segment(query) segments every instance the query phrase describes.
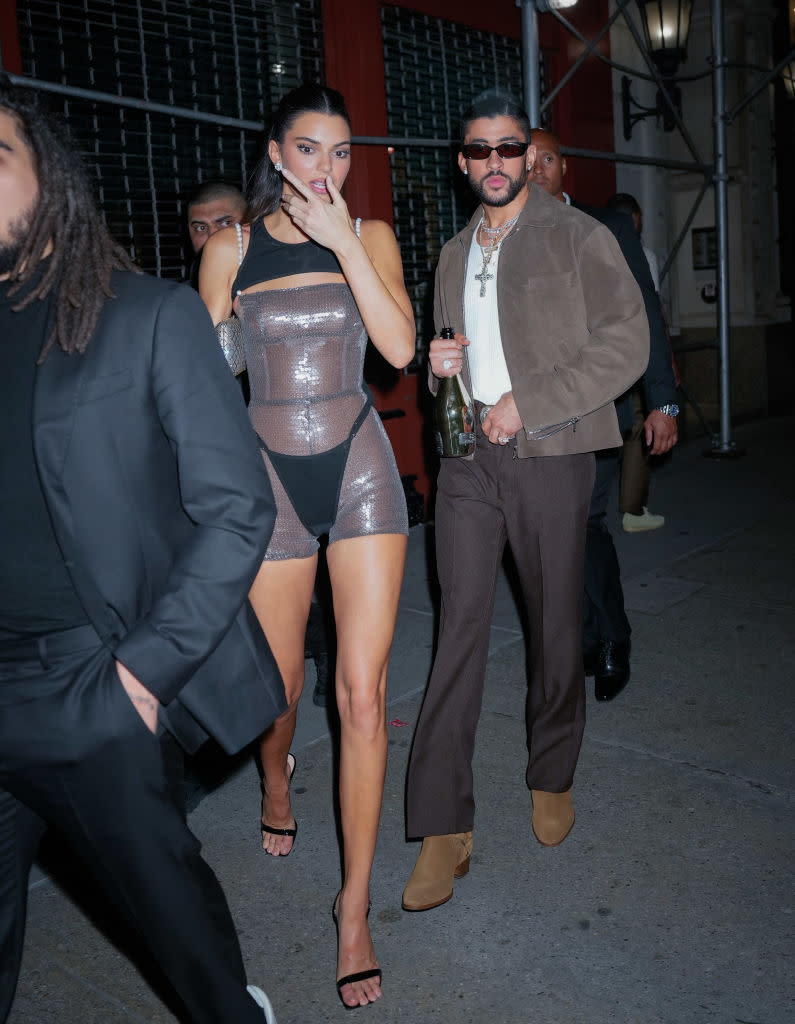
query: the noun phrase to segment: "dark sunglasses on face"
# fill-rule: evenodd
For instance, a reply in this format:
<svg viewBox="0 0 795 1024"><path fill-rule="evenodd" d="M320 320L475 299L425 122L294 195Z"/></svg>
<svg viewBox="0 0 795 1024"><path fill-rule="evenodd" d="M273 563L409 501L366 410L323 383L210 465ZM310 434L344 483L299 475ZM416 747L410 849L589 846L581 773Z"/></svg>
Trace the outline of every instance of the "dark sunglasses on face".
<svg viewBox="0 0 795 1024"><path fill-rule="evenodd" d="M483 143L476 143L466 144L461 147L461 151L465 159L472 160L486 160L494 150L502 159L518 158L524 155L528 149L529 143L525 142L505 142L493 147Z"/></svg>

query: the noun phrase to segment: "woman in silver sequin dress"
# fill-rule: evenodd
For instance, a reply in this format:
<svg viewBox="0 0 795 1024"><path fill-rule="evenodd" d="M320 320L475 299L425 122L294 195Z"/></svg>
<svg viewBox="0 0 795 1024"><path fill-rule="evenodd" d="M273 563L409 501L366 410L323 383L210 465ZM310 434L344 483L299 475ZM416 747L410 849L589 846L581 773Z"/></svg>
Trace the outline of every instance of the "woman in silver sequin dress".
<svg viewBox="0 0 795 1024"><path fill-rule="evenodd" d="M277 505L276 529L250 596L283 676L290 708L263 736L263 848L274 857L289 854L296 836L288 789L295 761L289 753L304 676L304 636L317 565L317 538L325 519L332 518L327 553L337 633L336 693L341 725L340 796L344 850L344 879L333 908L338 926L338 992L347 1007L365 1005L381 996L381 975L368 927L369 887L385 774L387 743L385 708L386 674L404 565L407 529L405 501L389 443L375 410L367 409L361 369L367 336L392 366L404 368L414 353L416 331L392 228L378 220L353 223L339 191L350 165L350 125L341 95L322 86L303 86L282 100L250 190L249 223L243 227L244 260L241 266L235 229L220 230L206 245L200 273L200 291L216 324L235 310L242 323L251 391L250 416L261 439ZM295 510L304 505L312 518L312 489L290 484L275 467L280 455L316 456L344 443L362 415L345 460L337 506L331 517L318 509L315 526Z"/></svg>

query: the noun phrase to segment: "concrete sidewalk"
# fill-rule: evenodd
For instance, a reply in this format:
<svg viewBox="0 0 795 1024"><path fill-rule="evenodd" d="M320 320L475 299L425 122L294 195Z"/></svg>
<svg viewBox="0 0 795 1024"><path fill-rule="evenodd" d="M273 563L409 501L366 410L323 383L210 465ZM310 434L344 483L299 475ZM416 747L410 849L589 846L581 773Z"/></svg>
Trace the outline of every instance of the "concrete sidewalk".
<svg viewBox="0 0 795 1024"><path fill-rule="evenodd" d="M434 612L425 527L413 528L389 680L390 757L372 891L372 932L384 973L384 999L357 1014L371 1024L708 1024L784 1024L795 1019L793 967L793 721L795 662L795 418L779 418L743 426L735 435L746 456L729 462L703 459L704 439L685 444L653 475L651 508L666 515L666 527L651 534L624 535L614 508L610 518L622 566L633 637L633 682L613 703L596 704L589 680L588 723L575 786L577 821L571 836L557 850L539 847L530 830L531 799L524 783L524 644L509 586L501 579L475 764L478 810L471 870L447 905L422 914L403 913L399 899L419 847L403 840L403 787L408 750L432 654ZM341 876L332 796L333 752L325 713L311 704L308 684L295 745L294 811L301 825L295 850L287 860L271 861L258 848L258 778L247 760L189 818L225 888L239 929L250 980L269 992L280 1024L316 1024L347 1019L334 987L335 935L330 910ZM140 974L47 876L38 875L31 888L26 953L11 1024L117 1024L173 1021Z"/></svg>

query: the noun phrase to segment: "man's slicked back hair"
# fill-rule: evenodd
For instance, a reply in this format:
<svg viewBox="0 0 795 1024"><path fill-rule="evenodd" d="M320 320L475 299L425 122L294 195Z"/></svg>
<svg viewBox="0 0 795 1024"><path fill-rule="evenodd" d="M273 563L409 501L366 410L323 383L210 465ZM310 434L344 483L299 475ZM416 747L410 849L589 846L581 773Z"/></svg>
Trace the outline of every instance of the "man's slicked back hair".
<svg viewBox="0 0 795 1024"><path fill-rule="evenodd" d="M529 118L523 106L508 93L503 91L494 89L480 94L462 116L459 133L460 143L464 145L467 128L475 120L483 117L492 119L501 116L506 116L515 120L520 124L525 141L529 142L531 129Z"/></svg>
<svg viewBox="0 0 795 1024"><path fill-rule="evenodd" d="M12 299L36 274L50 242L53 249L40 279L13 308L20 310L55 291L54 323L38 359L39 364L56 342L66 353L83 352L91 338L105 300L114 297L109 282L114 269L137 270L125 250L111 237L97 204L83 161L62 124L41 105L34 89L13 85L6 75L0 74L0 110L12 118L19 136L31 150L38 188L30 229L22 244L17 262L9 276L11 284L8 294Z"/></svg>

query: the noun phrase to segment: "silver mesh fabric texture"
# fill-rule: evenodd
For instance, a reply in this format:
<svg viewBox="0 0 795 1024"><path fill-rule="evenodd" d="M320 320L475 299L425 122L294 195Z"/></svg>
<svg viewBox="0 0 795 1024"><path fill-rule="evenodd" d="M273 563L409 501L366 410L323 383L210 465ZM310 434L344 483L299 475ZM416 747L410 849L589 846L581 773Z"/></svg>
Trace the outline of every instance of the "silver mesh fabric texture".
<svg viewBox="0 0 795 1024"><path fill-rule="evenodd" d="M302 456L327 451L345 440L363 404L362 372L367 336L356 304L346 283L338 282L244 293L238 297L238 313L242 326L251 395L248 412L256 432L273 451ZM352 442L341 489L336 520L329 534L329 542L363 535L381 533L407 533L408 527L405 498L388 438L375 409L371 411ZM265 452L263 454L276 498L277 520L265 558L269 560L311 556L318 548L317 539L301 524Z"/></svg>

